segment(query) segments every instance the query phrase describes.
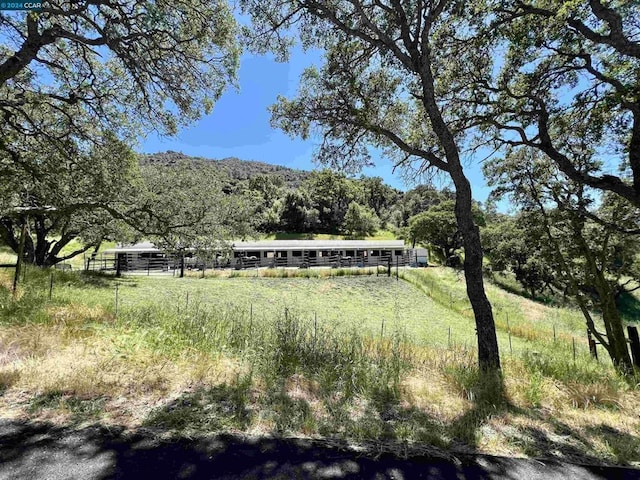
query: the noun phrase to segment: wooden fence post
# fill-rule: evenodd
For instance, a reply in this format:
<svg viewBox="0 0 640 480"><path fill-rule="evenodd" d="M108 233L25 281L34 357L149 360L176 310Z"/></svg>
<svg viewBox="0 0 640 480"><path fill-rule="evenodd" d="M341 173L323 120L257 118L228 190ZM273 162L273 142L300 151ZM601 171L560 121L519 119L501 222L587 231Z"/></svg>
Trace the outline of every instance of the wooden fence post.
<svg viewBox="0 0 640 480"><path fill-rule="evenodd" d="M27 222L23 218L23 221L20 238L18 252L13 283L13 292L14 298L16 297L18 284L19 280L20 270L22 265L24 250L25 238L26 240Z"/></svg>
<svg viewBox="0 0 640 480"><path fill-rule="evenodd" d="M627 329L630 343L633 362L636 367L640 369L640 341L638 333L637 327L633 326L627 326Z"/></svg>
<svg viewBox="0 0 640 480"><path fill-rule="evenodd" d="M118 304L119 300L118 295L118 287L119 287L116 283L115 290L115 316L117 319L118 313Z"/></svg>
<svg viewBox="0 0 640 480"><path fill-rule="evenodd" d="M313 346L314 350L315 350L317 343L317 312L318 311L314 312L314 335Z"/></svg>

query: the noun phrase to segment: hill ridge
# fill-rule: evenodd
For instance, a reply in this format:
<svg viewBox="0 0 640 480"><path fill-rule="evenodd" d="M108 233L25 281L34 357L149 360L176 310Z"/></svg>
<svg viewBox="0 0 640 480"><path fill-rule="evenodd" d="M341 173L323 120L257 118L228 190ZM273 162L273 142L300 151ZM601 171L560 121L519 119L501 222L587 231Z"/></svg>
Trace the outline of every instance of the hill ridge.
<svg viewBox="0 0 640 480"><path fill-rule="evenodd" d="M281 165L271 164L257 160L246 160L235 157L226 157L221 159L217 159L186 155L184 153L169 150L165 152L158 152L150 154L140 154L140 165L158 164L165 165L173 165L181 161L187 161L191 163L195 166L215 166L228 175L231 180L238 181L246 180L259 175L274 175L282 177L285 182L291 186L297 187L301 183L312 173L309 171L291 168Z"/></svg>

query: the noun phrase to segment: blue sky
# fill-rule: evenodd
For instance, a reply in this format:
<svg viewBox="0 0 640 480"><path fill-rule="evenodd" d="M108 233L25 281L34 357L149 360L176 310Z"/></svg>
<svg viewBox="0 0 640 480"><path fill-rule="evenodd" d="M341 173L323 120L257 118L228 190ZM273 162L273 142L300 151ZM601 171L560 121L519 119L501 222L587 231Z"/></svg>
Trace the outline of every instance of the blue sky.
<svg viewBox="0 0 640 480"><path fill-rule="evenodd" d="M243 55L238 76L239 90L228 89L216 105L212 113L189 127L181 130L174 138L161 138L153 134L140 141L140 148L145 154L171 150L190 155L213 159L235 157L245 160L255 160L305 170L320 168L313 163L314 140L292 139L279 130L270 128L268 107L274 103L278 95L293 96L296 92L300 73L308 66L321 61L321 56L317 51L305 52L295 48L288 63L278 63L268 56ZM403 190L412 187L404 184L399 173L392 173L392 162L379 157L374 168L368 168L363 171L366 175L382 177L387 184ZM484 182L480 167L476 165L466 169L473 186L474 198L484 201L489 192Z"/></svg>

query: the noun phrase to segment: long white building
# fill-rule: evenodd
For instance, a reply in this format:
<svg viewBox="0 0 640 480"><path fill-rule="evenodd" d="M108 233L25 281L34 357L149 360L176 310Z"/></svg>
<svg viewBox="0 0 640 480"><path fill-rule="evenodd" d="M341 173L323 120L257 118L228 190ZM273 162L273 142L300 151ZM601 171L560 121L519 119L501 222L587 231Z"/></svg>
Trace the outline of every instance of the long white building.
<svg viewBox="0 0 640 480"><path fill-rule="evenodd" d="M190 253L185 256L184 263L187 268L212 268L305 267L328 266L334 267L392 265L414 263L415 252L406 247L403 240L271 240L269 241L235 242L231 243L231 252L215 252L206 259L201 259ZM116 248L107 250L103 253L113 256L113 267L125 271L151 269L155 270L162 269L180 268L177 264L183 262L182 258L178 258L146 242L133 245L121 245Z"/></svg>

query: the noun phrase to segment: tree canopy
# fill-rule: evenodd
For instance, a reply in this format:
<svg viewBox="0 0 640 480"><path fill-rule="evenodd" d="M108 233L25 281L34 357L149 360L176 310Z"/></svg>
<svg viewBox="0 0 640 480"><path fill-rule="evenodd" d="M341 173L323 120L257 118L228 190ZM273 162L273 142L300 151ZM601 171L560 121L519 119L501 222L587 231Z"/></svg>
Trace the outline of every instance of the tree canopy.
<svg viewBox="0 0 640 480"><path fill-rule="evenodd" d="M600 190L614 193L636 205L640 205L640 94L637 77L640 67L640 10L635 2L604 2L600 0L560 1L533 0L527 1L514 0L510 1L487 1L482 21L486 27L485 42L493 42L495 55L503 59L502 69L493 81L478 76L476 81L478 110L486 113L479 119L493 135L498 145L521 145L537 149L547 155L567 177L574 181ZM586 172L580 167L580 158L586 149L598 156L598 167Z"/></svg>
<svg viewBox="0 0 640 480"><path fill-rule="evenodd" d="M226 86L234 82L239 56L235 22L226 3L191 0L177 2L116 0L75 2L63 0L44 3L41 10L27 13L3 11L0 15L0 115L0 180L6 193L0 206L0 234L10 246L14 246L17 225L27 221L31 226L26 250L29 260L42 265L49 265L64 259L59 252L72 238L81 237L88 248L126 223L136 226L141 209L149 207L132 198L140 184L136 179L137 163L129 149L141 133L154 129L162 134L171 134L210 110Z"/></svg>
<svg viewBox="0 0 640 480"><path fill-rule="evenodd" d="M345 214L343 225L343 229L347 235L358 237L364 237L368 235L373 235L378 229L380 225L379 219L374 210L370 207L361 205L354 201L349 204L349 205Z"/></svg>
<svg viewBox="0 0 640 480"><path fill-rule="evenodd" d="M3 138L9 133L48 137L49 120L46 114L38 117L36 109L43 112L58 111L67 114L69 131L82 132L98 118L100 124L121 136L132 123L139 127L154 127L166 133L173 133L178 125L185 125L209 110L228 84L235 79L239 53L235 37L235 23L227 4L219 1L189 0L177 2L153 1L144 3L127 0L91 0L80 2L62 0L44 3L39 12L3 12L0 16L0 35L4 39L0 54L0 109L4 117Z"/></svg>

